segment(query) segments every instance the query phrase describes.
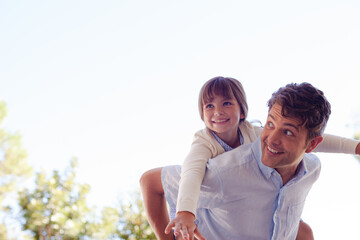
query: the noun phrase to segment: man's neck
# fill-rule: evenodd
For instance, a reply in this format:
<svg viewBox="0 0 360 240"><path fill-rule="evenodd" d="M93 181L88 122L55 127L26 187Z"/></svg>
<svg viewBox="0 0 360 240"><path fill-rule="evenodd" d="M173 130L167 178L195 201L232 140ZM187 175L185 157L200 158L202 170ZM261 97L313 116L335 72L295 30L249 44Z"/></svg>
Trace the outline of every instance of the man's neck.
<svg viewBox="0 0 360 240"><path fill-rule="evenodd" d="M281 169L276 169L274 170L278 171L282 179L283 183L283 185L284 185L292 179L296 177L298 173L301 166L301 161L293 170L289 171L281 171Z"/></svg>

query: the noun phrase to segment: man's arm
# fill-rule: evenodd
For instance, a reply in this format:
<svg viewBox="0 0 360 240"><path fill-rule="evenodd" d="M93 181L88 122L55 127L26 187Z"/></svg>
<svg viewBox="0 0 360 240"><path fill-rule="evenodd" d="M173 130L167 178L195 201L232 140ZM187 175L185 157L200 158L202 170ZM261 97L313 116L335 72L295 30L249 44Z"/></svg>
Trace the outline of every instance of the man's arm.
<svg viewBox="0 0 360 240"><path fill-rule="evenodd" d="M148 171L143 174L140 179L140 184L141 190L143 197L145 209L149 223L153 229L156 235L158 240L175 240L171 231L170 234L165 234L165 229L169 221L169 219L166 202L162 185L161 180L161 168L157 168Z"/></svg>

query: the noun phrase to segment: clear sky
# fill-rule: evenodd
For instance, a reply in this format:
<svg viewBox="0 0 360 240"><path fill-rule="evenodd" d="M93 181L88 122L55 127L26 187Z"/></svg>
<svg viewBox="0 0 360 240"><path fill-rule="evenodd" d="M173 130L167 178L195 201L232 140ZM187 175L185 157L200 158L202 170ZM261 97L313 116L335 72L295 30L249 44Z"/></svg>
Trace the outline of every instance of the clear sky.
<svg viewBox="0 0 360 240"><path fill-rule="evenodd" d="M347 0L315 1L197 1L165 1L115 0L109 1L0 1L0 100L6 101L9 112L4 125L8 129L22 134L29 162L37 171L43 168L50 172L54 169L63 170L73 156L79 158L78 181L92 185L89 203L100 206L115 204L117 198L125 198L129 192L138 189L138 180L142 172L151 168L171 164L180 164L189 149L193 133L204 126L197 111L197 95L203 83L212 77L222 75L236 78L242 82L247 93L250 110L248 119L264 121L267 113L266 102L271 93L287 83L307 81L324 91L332 105L332 115L326 132L351 138L360 127L360 103L359 99L360 63L360 2ZM352 239L359 235L358 220L360 213L360 164L353 157L340 154L319 154L322 160L322 174L309 196L302 218L311 225L317 239Z"/></svg>

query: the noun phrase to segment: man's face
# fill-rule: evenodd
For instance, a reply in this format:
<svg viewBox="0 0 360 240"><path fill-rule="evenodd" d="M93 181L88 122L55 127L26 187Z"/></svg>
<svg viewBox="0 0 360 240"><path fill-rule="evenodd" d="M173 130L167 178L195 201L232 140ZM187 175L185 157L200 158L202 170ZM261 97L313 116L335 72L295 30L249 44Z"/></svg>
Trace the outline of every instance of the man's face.
<svg viewBox="0 0 360 240"><path fill-rule="evenodd" d="M306 152L310 152L317 146L311 140L307 141L307 129L303 126L299 126L301 122L298 118L286 118L281 113L281 105L276 103L270 110L267 119L265 126L261 134L262 152L262 161L264 165L276 169L280 174L282 176L284 183L288 180L292 178L296 171L298 165ZM286 181L284 181L285 176Z"/></svg>

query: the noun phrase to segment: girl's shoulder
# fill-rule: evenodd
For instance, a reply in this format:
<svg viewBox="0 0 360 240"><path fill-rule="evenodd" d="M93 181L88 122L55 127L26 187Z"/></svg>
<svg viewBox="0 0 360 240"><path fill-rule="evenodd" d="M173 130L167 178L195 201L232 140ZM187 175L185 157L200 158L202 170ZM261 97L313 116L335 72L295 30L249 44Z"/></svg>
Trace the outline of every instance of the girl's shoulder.
<svg viewBox="0 0 360 240"><path fill-rule="evenodd" d="M205 140L203 141L208 141L212 142L214 140L216 141L213 135L208 128L204 128L202 129L197 131L194 135L194 140L199 138Z"/></svg>
<svg viewBox="0 0 360 240"><path fill-rule="evenodd" d="M239 124L239 128L243 136L245 145L247 143L254 142L258 136L260 136L262 129L262 128L258 126L254 126L253 124L246 120Z"/></svg>
<svg viewBox="0 0 360 240"><path fill-rule="evenodd" d="M215 138L208 128L203 128L205 129L198 130L195 134L194 136L192 145L195 146L202 146L208 148L212 153L212 157L213 157L224 152L224 150L222 147Z"/></svg>

